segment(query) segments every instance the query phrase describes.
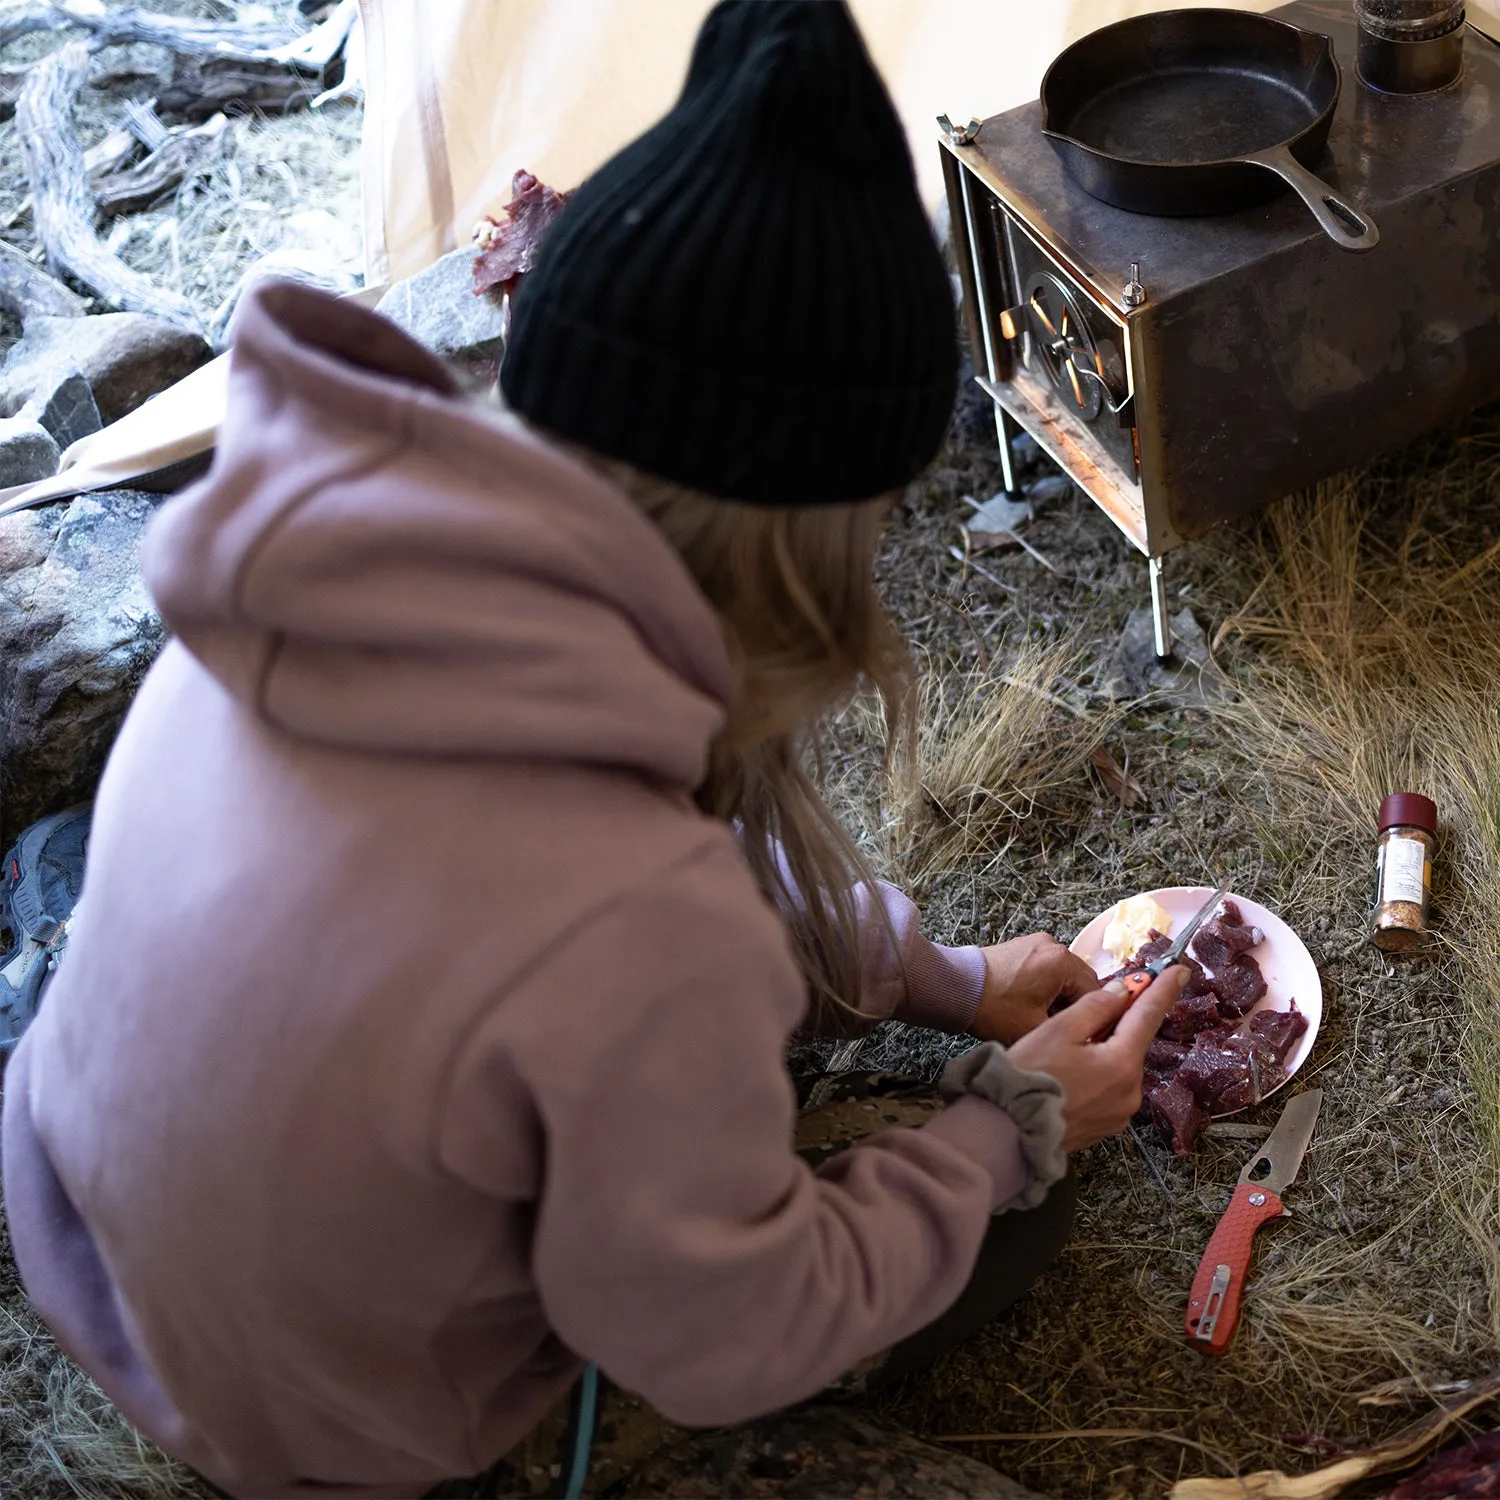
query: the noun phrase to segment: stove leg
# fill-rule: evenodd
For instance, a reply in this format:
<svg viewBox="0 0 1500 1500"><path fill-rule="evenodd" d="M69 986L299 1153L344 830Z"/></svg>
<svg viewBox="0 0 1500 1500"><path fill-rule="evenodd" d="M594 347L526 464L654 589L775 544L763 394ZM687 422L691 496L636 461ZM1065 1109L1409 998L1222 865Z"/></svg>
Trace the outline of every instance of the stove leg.
<svg viewBox="0 0 1500 1500"><path fill-rule="evenodd" d="M1005 495L1013 500L1020 498L1020 489L1016 478L1012 446L1012 437L1019 429L1005 409L998 401L994 403L999 454Z"/></svg>
<svg viewBox="0 0 1500 1500"><path fill-rule="evenodd" d="M1164 573L1163 558L1159 555L1149 557L1149 571L1155 653L1158 661L1165 662L1171 659L1173 644Z"/></svg>

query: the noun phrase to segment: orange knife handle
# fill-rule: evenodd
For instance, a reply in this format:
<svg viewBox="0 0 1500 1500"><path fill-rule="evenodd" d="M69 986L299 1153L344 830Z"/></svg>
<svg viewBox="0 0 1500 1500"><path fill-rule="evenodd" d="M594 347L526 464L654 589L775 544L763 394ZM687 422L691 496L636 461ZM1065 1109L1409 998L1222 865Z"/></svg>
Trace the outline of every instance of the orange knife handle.
<svg viewBox="0 0 1500 1500"><path fill-rule="evenodd" d="M1127 1009L1136 1002L1145 991L1154 981L1154 976L1144 969L1122 976L1121 982L1125 985L1128 998ZM1116 1023L1112 1023L1094 1035L1092 1039L1095 1043L1105 1041L1112 1033Z"/></svg>
<svg viewBox="0 0 1500 1500"><path fill-rule="evenodd" d="M1192 1284L1185 1322L1185 1334L1190 1345L1203 1353L1225 1354L1236 1328L1242 1294L1246 1282L1255 1234L1266 1221L1282 1216L1286 1212L1277 1193L1253 1183L1240 1183L1211 1237Z"/></svg>

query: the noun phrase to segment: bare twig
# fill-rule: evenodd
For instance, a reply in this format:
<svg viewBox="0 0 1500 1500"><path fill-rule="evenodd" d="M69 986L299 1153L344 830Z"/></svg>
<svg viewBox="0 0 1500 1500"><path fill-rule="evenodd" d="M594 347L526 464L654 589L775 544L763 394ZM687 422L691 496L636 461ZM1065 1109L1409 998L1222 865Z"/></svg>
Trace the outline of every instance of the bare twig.
<svg viewBox="0 0 1500 1500"><path fill-rule="evenodd" d="M33 33L52 29L57 23L57 18L52 8L46 4L15 9L8 9L0 13L0 48L4 48L20 38Z"/></svg>
<svg viewBox="0 0 1500 1500"><path fill-rule="evenodd" d="M298 72L277 60L192 55L176 57L171 80L159 96L158 105L164 114L198 123L219 112L238 114L283 115L306 109L321 89L317 78Z"/></svg>
<svg viewBox="0 0 1500 1500"><path fill-rule="evenodd" d="M190 19L130 8L108 10L76 0L67 3L57 0L44 15L43 27L63 24L89 31L94 49L117 44L145 43L162 46L177 54L266 61L275 61L279 49L300 39L301 33L284 23L252 24Z"/></svg>
<svg viewBox="0 0 1500 1500"><path fill-rule="evenodd" d="M93 189L100 217L105 219L142 210L158 200L204 169L219 150L227 119L219 113L201 126L183 130L170 135L158 149L135 167L97 179Z"/></svg>
<svg viewBox="0 0 1500 1500"><path fill-rule="evenodd" d="M185 299L156 287L151 281L126 265L100 240L94 230L94 208L84 157L73 125L72 110L87 73L89 54L87 44L75 41L33 66L17 108L17 123L31 185L37 234L52 265L66 270L112 306L152 314L196 330L197 319Z"/></svg>
<svg viewBox="0 0 1500 1500"><path fill-rule="evenodd" d="M82 316L87 310L84 301L32 263L26 256L8 244L0 241L0 306L24 322L36 316L63 317Z"/></svg>

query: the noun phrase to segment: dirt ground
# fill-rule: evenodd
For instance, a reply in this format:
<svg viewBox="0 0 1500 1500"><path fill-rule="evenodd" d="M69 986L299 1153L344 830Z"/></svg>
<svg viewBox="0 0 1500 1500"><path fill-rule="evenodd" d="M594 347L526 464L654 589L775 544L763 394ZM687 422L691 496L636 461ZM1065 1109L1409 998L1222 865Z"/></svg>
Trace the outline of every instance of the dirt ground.
<svg viewBox="0 0 1500 1500"><path fill-rule="evenodd" d="M1254 1138L1211 1133L1191 1159L1178 1160L1143 1129L1083 1155L1079 1231L1063 1261L1011 1315L883 1402L882 1414L931 1439L989 1435L961 1447L1053 1497L1158 1497L1177 1476L1300 1467L1403 1425L1421 1405L1360 1406L1359 1393L1402 1376L1433 1382L1477 1374L1497 1361L1483 1235L1456 1238L1432 1162L1479 1161L1485 1150L1456 1043L1462 1026L1457 960L1449 950L1392 965L1364 944L1375 842L1322 824L1219 707L1186 707L1168 697L1115 697L1106 686L1126 617L1146 603L1145 565L1076 489L1042 502L1019 547L955 559L964 496L987 497L1000 485L989 406L971 395L962 403L944 456L893 517L879 571L888 600L922 661L929 688L928 756L938 766L946 740L1002 693L1024 663L1050 662L1043 688L1056 702L1036 731L1038 754L1052 771L962 828L940 868L917 856L932 840L920 814L895 823L882 801L879 746L868 711L851 711L832 733L827 768L838 799L879 865L913 890L936 940L986 943L1044 929L1067 941L1104 906L1137 890L1218 878L1279 912L1307 943L1322 972L1326 1016L1304 1079L1326 1089L1316 1144L1288 1200L1295 1217L1263 1234L1244 1325L1230 1355L1213 1362L1185 1348L1180 1331L1187 1281ZM133 225L123 253L212 312L246 264L284 241L290 219L332 244L356 225L358 109L337 105L331 114L237 126L233 148L213 177ZM59 1356L19 1293L0 1224L0 1497L191 1497L208 1493L124 1430L103 1401ZM1500 501L1492 480L1500 417L1489 413L1380 467L1358 490L1374 529L1396 524L1409 488L1438 489L1441 521L1457 548L1479 549L1500 533ZM1251 524L1174 553L1169 569L1173 608L1190 608L1210 639L1251 601L1264 564L1264 534ZM890 1026L838 1061L933 1075L953 1046L929 1033ZM1091 744L1101 742L1145 792L1127 809L1086 762ZM1215 654L1229 682L1248 682L1265 651L1230 633ZM0 124L0 220L18 202L14 127ZM104 130L115 96L85 101L85 135ZM1455 902L1454 871L1439 858L1436 922ZM1236 1118L1235 1128L1271 1125L1275 1102ZM827 1065L832 1048L799 1048L799 1070Z"/></svg>

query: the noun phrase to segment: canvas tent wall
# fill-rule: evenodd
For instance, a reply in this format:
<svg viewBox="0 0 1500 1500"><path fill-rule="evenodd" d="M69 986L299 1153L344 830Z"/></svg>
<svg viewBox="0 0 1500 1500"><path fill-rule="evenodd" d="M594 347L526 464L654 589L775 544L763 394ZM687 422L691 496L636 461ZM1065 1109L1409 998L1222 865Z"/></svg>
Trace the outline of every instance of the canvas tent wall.
<svg viewBox="0 0 1500 1500"><path fill-rule="evenodd" d="M363 0L368 72L364 190L367 270L372 281L400 280L466 241L478 216L507 200L512 173L521 166L560 188L574 185L667 110L680 86L694 38L711 0L447 0ZM924 197L935 210L942 192L934 119L944 111L956 120L996 113L1035 97L1045 66L1066 43L1111 21L1172 6L1147 0L851 0L853 10L907 128ZM1209 0L1266 11L1278 0Z"/></svg>
<svg viewBox="0 0 1500 1500"><path fill-rule="evenodd" d="M360 0L365 99L362 175L367 288L377 288L411 275L468 239L477 218L507 201L512 174L522 166L559 188L573 186L666 111L680 86L696 31L714 0ZM852 7L906 125L922 191L934 210L941 195L935 116L991 115L1034 97L1048 62L1069 41L1111 21L1172 6L1159 0L852 0ZM130 479L204 452L213 445L227 390L223 357L118 422L69 449L59 475L39 484L0 493L0 513ZM1209 0L1214 4L1268 11L1275 0Z"/></svg>

